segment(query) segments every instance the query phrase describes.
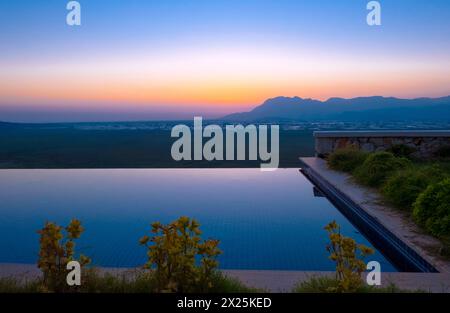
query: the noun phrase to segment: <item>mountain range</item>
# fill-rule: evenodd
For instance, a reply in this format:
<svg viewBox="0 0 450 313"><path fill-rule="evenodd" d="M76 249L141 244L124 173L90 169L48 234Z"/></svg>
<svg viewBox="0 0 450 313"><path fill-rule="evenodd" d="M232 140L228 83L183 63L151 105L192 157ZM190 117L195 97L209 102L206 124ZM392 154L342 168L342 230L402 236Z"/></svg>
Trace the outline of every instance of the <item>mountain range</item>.
<svg viewBox="0 0 450 313"><path fill-rule="evenodd" d="M372 96L374 97L360 97L348 99L340 98L331 98L325 101L321 101L307 98L293 97L279 97L268 99L261 105L248 112L235 113L223 117L223 119L233 121L289 120L296 121L319 121L328 120L351 121L380 121L435 120L446 121L450 120L450 96L438 98L427 98L403 99L392 97Z"/></svg>

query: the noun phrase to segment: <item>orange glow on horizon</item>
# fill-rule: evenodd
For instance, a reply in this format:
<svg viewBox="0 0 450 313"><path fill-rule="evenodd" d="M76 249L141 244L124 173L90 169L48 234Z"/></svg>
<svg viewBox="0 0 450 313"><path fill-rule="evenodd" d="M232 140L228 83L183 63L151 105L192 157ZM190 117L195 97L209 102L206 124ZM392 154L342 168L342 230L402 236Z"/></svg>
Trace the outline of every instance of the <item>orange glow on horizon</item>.
<svg viewBox="0 0 450 313"><path fill-rule="evenodd" d="M446 81L444 77L435 77L427 82L424 76L414 78L410 77L407 81L401 78L392 77L383 81L361 79L359 83L350 80L330 81L288 82L280 84L242 82L242 83L207 83L156 86L141 84L118 84L114 83L90 84L59 84L55 83L43 84L32 84L25 86L10 86L3 84L0 88L0 93L2 100L17 103L74 102L87 103L91 102L106 103L111 107L120 106L125 103L130 103L142 105L174 105L182 107L195 105L200 106L237 107L245 105L257 105L269 98L280 96L297 96L322 100L326 100L331 97L339 97L350 98L360 96L378 95L411 98L425 96L441 96L448 95L448 89L439 87L438 81ZM423 89L428 91L425 95Z"/></svg>
<svg viewBox="0 0 450 313"><path fill-rule="evenodd" d="M92 107L93 101L98 108L123 108L130 104L143 107L161 106L185 108L190 106L227 108L231 111L244 107L259 105L267 99L279 96L295 96L325 100L331 97L342 97L347 98L377 95L410 98L426 96L434 97L448 95L450 83L450 67L447 62L426 64L422 61L413 59L391 60L380 58L379 62L343 56L298 55L267 51L262 54L256 51L219 51L185 52L173 55L139 56L122 56L111 59L82 59L72 62L25 64L5 64L0 75L0 98L3 103L25 103L36 107L45 103L49 106L71 106L74 102L78 108Z"/></svg>

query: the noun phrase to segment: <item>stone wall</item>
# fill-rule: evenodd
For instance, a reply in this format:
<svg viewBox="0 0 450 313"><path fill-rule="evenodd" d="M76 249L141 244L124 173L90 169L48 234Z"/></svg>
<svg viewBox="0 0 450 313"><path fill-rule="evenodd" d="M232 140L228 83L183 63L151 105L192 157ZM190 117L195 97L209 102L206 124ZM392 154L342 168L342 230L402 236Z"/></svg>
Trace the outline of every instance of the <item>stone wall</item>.
<svg viewBox="0 0 450 313"><path fill-rule="evenodd" d="M384 151L395 145L404 145L415 149L411 156L421 159L428 159L432 158L436 155L436 151L443 147L450 147L450 131L443 131L320 131L314 133L315 141L315 146L316 156L324 157L337 149L349 147L354 147L369 152Z"/></svg>

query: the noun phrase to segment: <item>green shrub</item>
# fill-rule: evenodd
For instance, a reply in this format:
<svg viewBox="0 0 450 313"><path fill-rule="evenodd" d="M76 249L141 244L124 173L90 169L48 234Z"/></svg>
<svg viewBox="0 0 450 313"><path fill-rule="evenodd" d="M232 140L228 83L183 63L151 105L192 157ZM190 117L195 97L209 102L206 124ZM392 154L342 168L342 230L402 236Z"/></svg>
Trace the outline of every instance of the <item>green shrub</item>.
<svg viewBox="0 0 450 313"><path fill-rule="evenodd" d="M422 193L421 193L414 204L413 216L417 223L424 227L427 231L436 236L450 236L450 179L448 178L440 182L431 185Z"/></svg>
<svg viewBox="0 0 450 313"><path fill-rule="evenodd" d="M422 193L431 183L436 182L444 178L441 170L439 166L426 166L428 167L420 168L414 167L397 172L388 178L382 189L383 194L391 203L400 208L408 210L412 210L412 205L416 200L420 193Z"/></svg>
<svg viewBox="0 0 450 313"><path fill-rule="evenodd" d="M408 159L404 158L399 158L395 157L392 153L386 152L377 152L369 155L366 159L362 165L355 170L354 175L356 179L359 183L373 187L378 187L382 185L390 175L394 174L397 170L401 170L408 167L412 164Z"/></svg>
<svg viewBox="0 0 450 313"><path fill-rule="evenodd" d="M40 248L39 253L38 266L41 270L43 274L43 283L42 287L44 291L57 292L66 292L70 289L66 282L66 276L68 272L66 266L68 262L76 260L75 255L75 240L79 238L84 230L79 220L73 219L67 227L63 227L51 222L47 222L43 228L37 232L40 234ZM79 260L80 266L83 267L90 263L90 259L84 255L80 255Z"/></svg>
<svg viewBox="0 0 450 313"><path fill-rule="evenodd" d="M347 172L352 172L359 166L364 162L368 154L355 148L346 148L337 150L330 154L327 160L329 167L335 170Z"/></svg>
<svg viewBox="0 0 450 313"><path fill-rule="evenodd" d="M393 145L386 151L392 153L394 156L399 157L404 157L409 158L412 153L416 152L416 149L413 148L405 145L404 144L400 144L396 145Z"/></svg>
<svg viewBox="0 0 450 313"><path fill-rule="evenodd" d="M361 274L366 268L366 263L361 259L374 253L372 249L364 245L356 243L354 239L341 235L340 226L334 221L326 225L325 229L328 233L330 241L326 248L330 254L329 259L336 263L336 274L335 278L337 283L336 286L332 286L332 292L353 292L359 289L364 284L361 278Z"/></svg>
<svg viewBox="0 0 450 313"><path fill-rule="evenodd" d="M210 239L204 240L200 238L201 233L198 222L187 217L182 217L166 226L160 223L153 223L151 232L153 236L145 236L141 238L140 243L148 248L148 261L145 268L154 270L157 283L157 292L206 292L213 288L213 276L218 265L217 257L221 252L218 248L219 241Z"/></svg>

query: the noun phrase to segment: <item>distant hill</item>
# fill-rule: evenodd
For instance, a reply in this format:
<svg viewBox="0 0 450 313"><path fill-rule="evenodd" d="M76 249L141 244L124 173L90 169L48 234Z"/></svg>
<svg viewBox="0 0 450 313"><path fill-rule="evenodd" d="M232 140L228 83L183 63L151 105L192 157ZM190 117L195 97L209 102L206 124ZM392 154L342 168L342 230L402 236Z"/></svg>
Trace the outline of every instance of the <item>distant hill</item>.
<svg viewBox="0 0 450 313"><path fill-rule="evenodd" d="M379 120L383 121L404 120L450 120L450 96L439 98L430 98L402 99L390 97L373 96L375 97L361 97L349 99L339 98L331 98L325 101L321 101L312 99L305 99L298 97L278 97L269 99L259 106L248 112L236 113L225 116L225 120L238 121L283 120L305 121L320 120L361 121L374 121Z"/></svg>
<svg viewBox="0 0 450 313"><path fill-rule="evenodd" d="M0 121L0 129L3 128L10 128L15 126L16 125L15 123L5 122Z"/></svg>

